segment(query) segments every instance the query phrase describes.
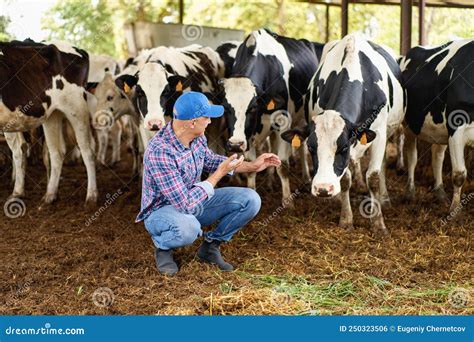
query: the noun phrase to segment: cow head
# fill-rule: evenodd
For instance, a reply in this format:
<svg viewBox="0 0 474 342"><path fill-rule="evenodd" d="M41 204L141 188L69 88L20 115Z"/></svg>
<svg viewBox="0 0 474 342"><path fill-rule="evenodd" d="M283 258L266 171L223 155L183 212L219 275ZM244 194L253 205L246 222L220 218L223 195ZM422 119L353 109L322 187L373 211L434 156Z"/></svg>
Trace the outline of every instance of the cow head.
<svg viewBox="0 0 474 342"><path fill-rule="evenodd" d="M337 111L331 110L327 110L318 115L313 116L308 126L302 129L294 129L286 131L281 135L283 139L289 142L294 146L299 144L298 142L307 139L308 149L312 157L313 166L312 195L319 197L333 197L341 192L340 180L348 168L350 157L351 147L357 143L364 144L370 143L376 136L375 132L366 128L358 128L353 124L343 119Z"/></svg>
<svg viewBox="0 0 474 342"><path fill-rule="evenodd" d="M119 88L125 91L134 87L134 94L133 101L143 120L145 129L152 131L160 130L165 125L165 116L171 116L172 112L173 106L179 96L188 88L190 88L190 81L184 77L170 74L161 64L153 62L145 64L139 72L133 76L129 75L124 75L117 78L115 82Z"/></svg>
<svg viewBox="0 0 474 342"><path fill-rule="evenodd" d="M252 82L249 78L243 77L234 77L226 79L219 80L219 100L225 109L225 116L230 137L227 143L227 147L229 151L238 152L243 152L248 150L252 139L262 124L261 116L264 112L270 114L278 109L282 106L283 100L279 97L275 97L267 98Z"/></svg>
<svg viewBox="0 0 474 342"><path fill-rule="evenodd" d="M129 99L127 94L120 90L116 85L113 77L110 73L106 73L104 79L100 82L96 84L89 84L88 90L95 95L97 102L96 112L93 115L92 120L93 126L99 128L110 125L123 114L133 114L133 107Z"/></svg>

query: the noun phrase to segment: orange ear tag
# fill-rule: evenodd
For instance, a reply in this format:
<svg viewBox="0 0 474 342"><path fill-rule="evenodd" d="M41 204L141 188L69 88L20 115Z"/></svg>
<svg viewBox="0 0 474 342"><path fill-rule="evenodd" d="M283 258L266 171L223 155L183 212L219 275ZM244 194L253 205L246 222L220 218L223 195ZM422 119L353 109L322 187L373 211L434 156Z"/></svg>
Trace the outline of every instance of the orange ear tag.
<svg viewBox="0 0 474 342"><path fill-rule="evenodd" d="M125 93L129 93L131 89L127 83L125 81L124 86L124 91Z"/></svg>
<svg viewBox="0 0 474 342"><path fill-rule="evenodd" d="M366 145L367 143L367 134L364 132L361 137L360 139L360 143L363 145Z"/></svg>
<svg viewBox="0 0 474 342"><path fill-rule="evenodd" d="M267 110L273 110L275 107L275 103L273 99L271 99L269 103L267 105Z"/></svg>
<svg viewBox="0 0 474 342"><path fill-rule="evenodd" d="M176 88L175 86L176 91L177 91L181 92L183 88L183 86L180 80L176 85Z"/></svg>
<svg viewBox="0 0 474 342"><path fill-rule="evenodd" d="M292 147L299 148L301 145L301 140L299 136L298 135L294 135L294 137L292 139L291 143Z"/></svg>

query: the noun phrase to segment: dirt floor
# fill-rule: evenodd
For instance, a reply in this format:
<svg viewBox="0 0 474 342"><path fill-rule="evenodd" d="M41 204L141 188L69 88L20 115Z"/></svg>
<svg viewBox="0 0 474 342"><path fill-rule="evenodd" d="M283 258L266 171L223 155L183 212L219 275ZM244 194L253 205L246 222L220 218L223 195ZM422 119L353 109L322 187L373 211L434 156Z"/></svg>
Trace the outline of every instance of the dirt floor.
<svg viewBox="0 0 474 342"><path fill-rule="evenodd" d="M194 258L199 242L176 253L181 269L176 277L163 277L156 272L152 243L143 225L133 223L139 207L141 186L137 178L131 176L131 161L128 157L113 168L101 167L98 171L100 197L95 210L85 210L86 175L84 166L65 166L60 184L59 201L41 210L37 209L46 187L46 174L43 165L28 166L24 216L9 218L0 212L0 314L199 314L308 314L474 314L473 297L473 260L474 200L468 201L460 210L463 221L443 223L449 213L448 204L435 204L429 190L431 177L417 180L418 203L404 204L402 198L406 175L397 176L394 170L389 169L388 184L393 206L384 210L386 224L392 234L386 238L375 237L371 232L369 220L361 216L358 209L364 194L352 194L355 230L348 231L338 228L339 206L337 201L317 200L301 190L295 199L296 209L282 208L280 202L281 191L278 178L270 188L265 183L265 175L260 175L258 181L263 207L257 218L223 247L224 256L239 269L232 273L223 273L208 265L200 263ZM0 201L2 208L12 189L10 181L11 163L0 168ZM291 173L293 190L302 185L299 173ZM450 180L446 174L448 198L451 194Z"/></svg>

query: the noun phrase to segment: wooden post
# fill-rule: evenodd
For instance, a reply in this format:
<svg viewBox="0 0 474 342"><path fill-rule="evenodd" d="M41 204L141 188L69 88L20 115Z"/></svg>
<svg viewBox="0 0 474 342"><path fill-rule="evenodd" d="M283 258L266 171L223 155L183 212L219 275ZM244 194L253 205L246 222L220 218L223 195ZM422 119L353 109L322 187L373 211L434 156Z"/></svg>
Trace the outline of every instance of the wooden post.
<svg viewBox="0 0 474 342"><path fill-rule="evenodd" d="M405 55L411 47L411 38L412 16L412 0L401 0L401 21L400 44L400 54Z"/></svg>
<svg viewBox="0 0 474 342"><path fill-rule="evenodd" d="M326 23L325 32L325 42L328 42L329 40L329 34L330 12L330 7L327 3L326 5L326 12L325 25Z"/></svg>
<svg viewBox="0 0 474 342"><path fill-rule="evenodd" d="M348 8L349 0L341 0L341 38L347 35L348 33Z"/></svg>
<svg viewBox="0 0 474 342"><path fill-rule="evenodd" d="M182 24L183 24L184 18L184 0L179 0L179 23Z"/></svg>
<svg viewBox="0 0 474 342"><path fill-rule="evenodd" d="M426 40L425 19L426 0L418 0L419 18L419 45L426 45L427 41Z"/></svg>

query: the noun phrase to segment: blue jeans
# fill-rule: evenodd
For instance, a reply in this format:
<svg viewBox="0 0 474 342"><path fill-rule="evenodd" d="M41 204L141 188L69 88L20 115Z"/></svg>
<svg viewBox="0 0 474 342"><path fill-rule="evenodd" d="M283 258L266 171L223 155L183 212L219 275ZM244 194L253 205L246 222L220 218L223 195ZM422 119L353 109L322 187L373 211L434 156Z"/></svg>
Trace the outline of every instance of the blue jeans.
<svg viewBox="0 0 474 342"><path fill-rule="evenodd" d="M163 206L155 211L144 221L146 229L148 230L156 247L165 250L173 249L191 244L202 234L201 227L209 225L219 220L219 222L216 228L212 231L205 233L205 239L208 241L216 240L221 241L229 241L233 235L257 215L261 206L261 199L257 192L249 188L233 187L215 188L215 193L212 197L205 200L202 206L199 207L195 214L187 214L180 212L170 205Z"/></svg>

